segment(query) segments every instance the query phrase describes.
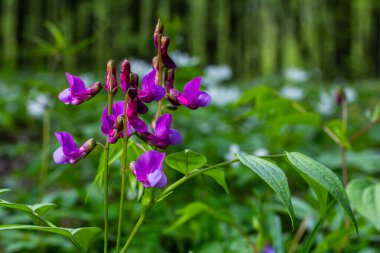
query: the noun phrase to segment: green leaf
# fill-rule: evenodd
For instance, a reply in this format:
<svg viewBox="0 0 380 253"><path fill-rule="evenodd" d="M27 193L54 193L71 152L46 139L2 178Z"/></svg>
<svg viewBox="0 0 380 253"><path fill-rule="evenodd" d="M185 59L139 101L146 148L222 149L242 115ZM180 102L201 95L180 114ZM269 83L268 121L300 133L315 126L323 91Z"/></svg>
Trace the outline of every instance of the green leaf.
<svg viewBox="0 0 380 253"><path fill-rule="evenodd" d="M328 127L335 135L340 141L343 146L347 148L351 148L349 140L348 140L343 131L343 121L341 120L333 120L326 123L326 127Z"/></svg>
<svg viewBox="0 0 380 253"><path fill-rule="evenodd" d="M348 184L347 189L347 193L352 203L355 210L360 214L371 222L375 226L377 230L380 230L380 182L367 179L354 179Z"/></svg>
<svg viewBox="0 0 380 253"><path fill-rule="evenodd" d="M175 153L168 156L167 156L165 160L167 165L174 169L175 169L182 173L186 175L187 174L194 170L199 168L206 164L207 160L205 156L203 155L187 149L180 152Z"/></svg>
<svg viewBox="0 0 380 253"><path fill-rule="evenodd" d="M83 252L87 252L90 242L94 239L96 235L101 232L101 229L96 227L87 227L75 229L64 228L58 227L48 227L28 225L11 224L9 225L0 225L0 231L7 230L29 230L40 231L57 234L65 237L71 240L73 244L83 251Z"/></svg>
<svg viewBox="0 0 380 253"><path fill-rule="evenodd" d="M287 178L284 172L278 167L274 164L258 157L251 155L247 155L237 154L238 159L246 166L252 170L256 174L266 182L276 193L278 195L285 206L286 207L292 222L292 227L294 224L294 212L289 188Z"/></svg>
<svg viewBox="0 0 380 253"><path fill-rule="evenodd" d="M0 194L5 193L11 191L10 189L0 189Z"/></svg>
<svg viewBox="0 0 380 253"><path fill-rule="evenodd" d="M227 223L233 223L233 218L231 214L227 211L223 210L216 210L201 202L192 202L183 208L177 211L176 213L181 216L169 227L170 228L165 229L165 233L169 232L173 230L199 215L203 214L207 214L217 219Z"/></svg>
<svg viewBox="0 0 380 253"><path fill-rule="evenodd" d="M61 50L65 49L66 45L66 41L64 36L57 26L52 23L53 22L47 21L45 24L45 25L53 39L54 39L55 45L57 49Z"/></svg>
<svg viewBox="0 0 380 253"><path fill-rule="evenodd" d="M296 152L286 153L288 160L293 167L305 177L313 181L326 190L332 195L343 208L356 228L356 232L358 233L358 229L356 221L352 211L350 207L349 201L343 186L339 179L332 171L322 164L302 154ZM313 185L310 186L313 187Z"/></svg>
<svg viewBox="0 0 380 253"><path fill-rule="evenodd" d="M97 227L85 227L83 228L72 229L71 232L71 237L72 241L76 243L79 247L81 249L85 252L87 252L90 245L93 240L101 231L101 229Z"/></svg>
<svg viewBox="0 0 380 253"><path fill-rule="evenodd" d="M321 121L321 119L319 115L315 113L312 113L308 112L303 114L299 113L295 113L286 115L282 117L277 117L279 118L275 119L273 124L280 125L280 126L285 125L310 125L319 126Z"/></svg>
<svg viewBox="0 0 380 253"><path fill-rule="evenodd" d="M226 192L226 193L230 193L229 192L225 178L225 172L222 170L209 170L211 171L206 171L204 174L210 177L222 187Z"/></svg>

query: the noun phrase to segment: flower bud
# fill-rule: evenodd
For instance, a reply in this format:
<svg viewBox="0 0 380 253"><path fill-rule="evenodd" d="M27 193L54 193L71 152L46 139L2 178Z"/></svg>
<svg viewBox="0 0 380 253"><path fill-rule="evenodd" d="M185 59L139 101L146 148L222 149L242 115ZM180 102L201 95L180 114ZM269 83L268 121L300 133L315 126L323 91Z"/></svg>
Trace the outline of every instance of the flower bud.
<svg viewBox="0 0 380 253"><path fill-rule="evenodd" d="M105 85L106 90L114 94L116 93L118 87L117 83L116 72L116 66L115 61L111 60L109 60L107 64L107 69Z"/></svg>
<svg viewBox="0 0 380 253"><path fill-rule="evenodd" d="M165 74L165 87L167 92L169 92L172 88L173 90L174 76L174 69L166 69Z"/></svg>
<svg viewBox="0 0 380 253"><path fill-rule="evenodd" d="M96 95L102 88L102 86L100 82L97 82L93 84L88 87L88 91L91 96L91 97Z"/></svg>
<svg viewBox="0 0 380 253"><path fill-rule="evenodd" d="M85 154L79 159L85 158L84 157L92 151L96 146L96 141L92 138L88 140L78 149L82 152L84 152L81 154Z"/></svg>
<svg viewBox="0 0 380 253"><path fill-rule="evenodd" d="M170 42L170 38L167 36L162 36L161 39L161 46L162 54L167 54L167 52Z"/></svg>
<svg viewBox="0 0 380 253"><path fill-rule="evenodd" d="M132 75L131 73L130 82L131 87L135 88L139 87L138 86L139 77L138 74L134 73Z"/></svg>
<svg viewBox="0 0 380 253"><path fill-rule="evenodd" d="M120 131L123 130L124 123L122 122L124 122L123 115L119 115L116 120L115 122L115 126L114 126L116 130Z"/></svg>
<svg viewBox="0 0 380 253"><path fill-rule="evenodd" d="M126 94L129 87L130 75L131 74L130 69L130 64L128 60L126 59L122 62L121 66L120 79L120 86L123 90Z"/></svg>
<svg viewBox="0 0 380 253"><path fill-rule="evenodd" d="M345 101L346 97L345 93L343 88L340 87L336 92L336 104L339 105L340 105Z"/></svg>
<svg viewBox="0 0 380 253"><path fill-rule="evenodd" d="M164 30L164 27L159 18L157 24L158 25L156 25L153 37L154 41L154 45L157 49L158 45L158 39L161 37Z"/></svg>
<svg viewBox="0 0 380 253"><path fill-rule="evenodd" d="M158 59L158 57L156 56L152 58L152 65L153 69L158 70L159 66Z"/></svg>

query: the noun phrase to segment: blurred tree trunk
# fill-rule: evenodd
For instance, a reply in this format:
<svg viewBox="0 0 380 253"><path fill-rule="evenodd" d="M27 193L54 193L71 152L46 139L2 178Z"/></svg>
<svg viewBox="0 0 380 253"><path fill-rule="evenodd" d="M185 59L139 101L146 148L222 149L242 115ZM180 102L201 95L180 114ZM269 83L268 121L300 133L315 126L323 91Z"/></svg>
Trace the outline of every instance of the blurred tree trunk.
<svg viewBox="0 0 380 253"><path fill-rule="evenodd" d="M217 30L216 52L217 63L222 64L227 64L230 52L230 48L229 44L230 40L229 36L230 32L230 2L226 0L218 0L215 7L217 11L216 15L217 23L216 22Z"/></svg>
<svg viewBox="0 0 380 253"><path fill-rule="evenodd" d="M18 47L17 34L17 26L18 18L17 12L18 0L2 0L1 4L2 6L1 22L2 40L2 53L3 57L2 61L4 62L3 66L9 70L14 70L17 66Z"/></svg>
<svg viewBox="0 0 380 253"><path fill-rule="evenodd" d="M380 77L380 0L379 2L378 0L373 2L373 6L371 14L370 12L371 18L371 22L370 43L370 48L369 53L372 54L368 57L372 58L371 74L375 77Z"/></svg>
<svg viewBox="0 0 380 253"><path fill-rule="evenodd" d="M189 30L186 31L186 34L189 34L188 39L190 44L191 54L195 55L195 56L199 57L202 63L206 60L206 49L207 35L208 33L206 29L207 9L207 1L201 0L189 0L188 4L190 9L189 16L187 21L189 25Z"/></svg>
<svg viewBox="0 0 380 253"><path fill-rule="evenodd" d="M154 28L156 24L153 20L152 16L153 12L153 4L152 0L141 0L140 3L140 8L139 31L139 39L138 48L139 56L141 57L148 58L150 55L152 51L150 48L153 44L151 43L153 34Z"/></svg>

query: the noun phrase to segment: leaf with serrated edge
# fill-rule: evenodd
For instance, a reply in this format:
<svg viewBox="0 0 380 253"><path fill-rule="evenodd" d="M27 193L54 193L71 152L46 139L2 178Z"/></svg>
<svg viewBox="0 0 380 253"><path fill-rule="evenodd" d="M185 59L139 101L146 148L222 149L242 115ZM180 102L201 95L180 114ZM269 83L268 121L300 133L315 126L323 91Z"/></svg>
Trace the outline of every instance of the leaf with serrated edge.
<svg viewBox="0 0 380 253"><path fill-rule="evenodd" d="M338 202L343 208L356 228L356 232L358 233L358 229L356 221L352 211L344 188L338 177L328 168L322 164L300 153L294 152L290 153L286 152L286 155L291 165L298 171L309 178L317 183L328 191Z"/></svg>
<svg viewBox="0 0 380 253"><path fill-rule="evenodd" d="M256 174L266 182L275 192L278 195L285 206L286 207L292 222L292 227L294 224L294 212L289 188L287 178L284 172L278 167L274 164L268 161L258 157L251 155L247 155L237 154L238 159L246 166L252 170Z"/></svg>

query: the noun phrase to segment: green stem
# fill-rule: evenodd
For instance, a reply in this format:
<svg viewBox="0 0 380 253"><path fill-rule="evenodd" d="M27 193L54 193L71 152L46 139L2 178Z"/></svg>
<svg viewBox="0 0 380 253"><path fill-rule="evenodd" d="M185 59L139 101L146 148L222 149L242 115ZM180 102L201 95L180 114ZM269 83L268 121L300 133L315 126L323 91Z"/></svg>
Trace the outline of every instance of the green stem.
<svg viewBox="0 0 380 253"><path fill-rule="evenodd" d="M310 234L308 235L303 248L302 252L310 252L310 249L314 241L317 234L322 227L327 216L330 211L334 205L335 201L333 199L328 205L326 211L320 218L318 222L315 226Z"/></svg>
<svg viewBox="0 0 380 253"><path fill-rule="evenodd" d="M110 145L107 137L105 148L105 156L104 173L103 178L104 176L104 253L108 253L108 178L109 164L108 166L109 160L109 147ZM113 95L110 91L108 94L108 115L112 114Z"/></svg>
<svg viewBox="0 0 380 253"><path fill-rule="evenodd" d="M234 159L229 161L228 161L218 164L204 168L194 170L177 181L169 186L157 196L154 200L155 201L159 200L166 195L173 191L181 185L193 177L199 174L204 173L210 170L216 169L217 168L226 166L239 161L239 159Z"/></svg>
<svg viewBox="0 0 380 253"><path fill-rule="evenodd" d="M120 247L121 231L122 224L123 218L123 211L125 195L125 182L127 167L127 153L128 143L127 128L128 120L126 112L127 111L128 103L127 104L128 96L128 91L125 95L124 102L124 127L123 132L124 130L123 147L123 156L122 175L120 195L119 215L118 224L117 241L116 252L119 252Z"/></svg>
<svg viewBox="0 0 380 253"><path fill-rule="evenodd" d="M50 128L50 109L46 107L44 112L43 119L43 139L41 160L40 173L40 182L41 192L40 191L41 200L44 196L46 187L46 181L48 169L49 160L49 156Z"/></svg>
<svg viewBox="0 0 380 253"><path fill-rule="evenodd" d="M120 252L121 253L125 253L129 247L133 240L140 228L149 212L154 205L154 202L150 202L143 211L138 220L126 243Z"/></svg>

